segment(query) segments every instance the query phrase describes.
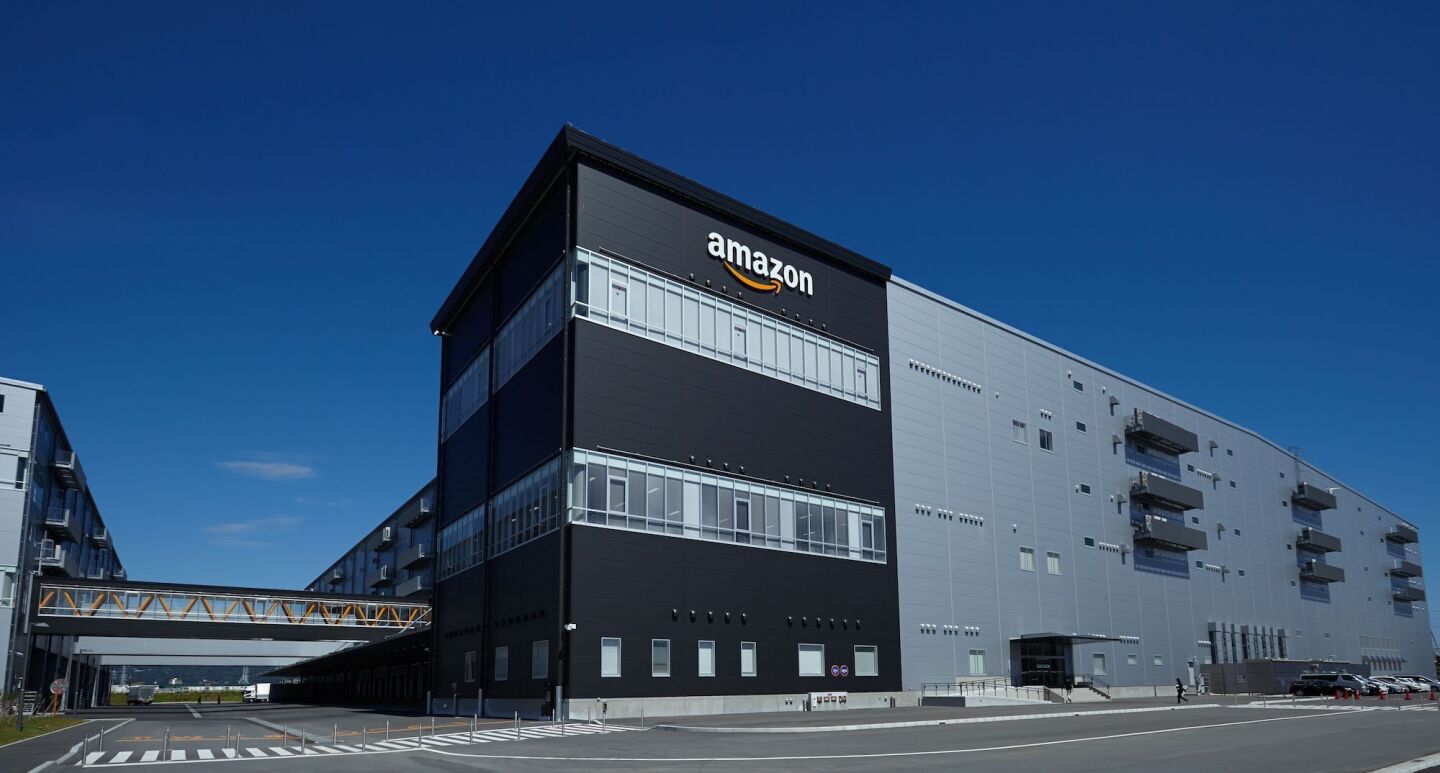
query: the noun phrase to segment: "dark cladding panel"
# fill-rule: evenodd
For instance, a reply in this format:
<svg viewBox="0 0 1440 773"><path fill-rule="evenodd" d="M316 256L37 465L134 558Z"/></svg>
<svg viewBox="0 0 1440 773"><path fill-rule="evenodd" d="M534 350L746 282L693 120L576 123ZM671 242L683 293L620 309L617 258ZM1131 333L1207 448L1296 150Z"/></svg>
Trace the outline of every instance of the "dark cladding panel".
<svg viewBox="0 0 1440 773"><path fill-rule="evenodd" d="M516 478L557 453L563 444L563 336L557 334L497 392L492 396L490 408L493 416L495 457L492 481L497 492Z"/></svg>
<svg viewBox="0 0 1440 773"><path fill-rule="evenodd" d="M1140 501L1150 501L1179 510L1199 509L1204 507L1203 492L1148 472L1141 472L1137 481L1132 484L1131 496Z"/></svg>
<svg viewBox="0 0 1440 773"><path fill-rule="evenodd" d="M556 184L506 251L500 263L499 274L500 297L497 310L497 323L501 323L510 315L566 253L567 247L565 185Z"/></svg>
<svg viewBox="0 0 1440 773"><path fill-rule="evenodd" d="M448 335L442 338L444 351L444 370L441 394L458 377L494 334L494 282L487 282L479 288L453 322Z"/></svg>
<svg viewBox="0 0 1440 773"><path fill-rule="evenodd" d="M1345 572L1342 568L1314 560L1308 560L1301 570L1302 578L1313 581L1329 583L1334 582L1343 582L1345 578Z"/></svg>
<svg viewBox="0 0 1440 773"><path fill-rule="evenodd" d="M551 533L489 560L490 586L498 591L490 599L489 623L491 632L482 661L484 665L485 696L489 698L541 698L548 682L556 677L553 664L557 651L560 622L558 616L560 559L559 554L560 532ZM547 640L549 665L545 679L532 679L531 661L532 643ZM508 646L508 674L505 680L496 680L495 663L496 647Z"/></svg>
<svg viewBox="0 0 1440 773"><path fill-rule="evenodd" d="M576 698L677 695L764 694L832 690L863 692L900 689L901 681L895 578L889 566L591 527L572 526L574 632L570 694ZM878 647L878 677L799 677L797 645L801 643L824 644L824 666L843 664L854 672L854 645L872 645ZM621 677L600 677L600 638L621 638ZM652 639L670 640L670 677L651 676L650 649ZM698 642L715 641L715 677L698 676ZM740 676L740 642L755 642L758 677Z"/></svg>
<svg viewBox="0 0 1440 773"><path fill-rule="evenodd" d="M1154 445L1178 455L1198 451L1198 438L1196 434L1142 410L1136 409L1133 416L1127 423L1127 434L1144 442Z"/></svg>
<svg viewBox="0 0 1440 773"><path fill-rule="evenodd" d="M1136 538L1137 542L1151 542L1177 551L1203 550L1208 547L1207 535L1203 531L1190 528L1182 524L1151 517L1147 517L1144 521L1137 524Z"/></svg>
<svg viewBox="0 0 1440 773"><path fill-rule="evenodd" d="M451 683L457 683L456 691L462 696L473 695L480 682L466 682L464 678L464 658L467 651L476 651L478 664L482 636L481 631L485 613L484 602L486 592L485 571L482 565L438 583L433 595L435 614L435 632L433 662L434 683L445 687L444 693L435 697L448 697Z"/></svg>
<svg viewBox="0 0 1440 773"><path fill-rule="evenodd" d="M736 289L742 291L744 300L794 321L798 313L801 324L825 325L827 332L877 352L884 351L886 340L886 307L884 283L771 240L660 193L645 188L582 162L578 166L578 207L576 218L578 246L608 253L688 280L692 273L702 287L707 279L715 290L725 286L733 299ZM785 287L778 293L763 293L747 289L726 270L726 263L711 256L707 248L713 232L809 273L813 279L813 296ZM757 281L770 282L753 274L744 275Z"/></svg>
<svg viewBox="0 0 1440 773"><path fill-rule="evenodd" d="M1297 544L1319 552L1333 552L1342 550L1342 543L1339 538L1321 531L1312 527L1305 527L1301 532L1297 540Z"/></svg>
<svg viewBox="0 0 1440 773"><path fill-rule="evenodd" d="M438 482L443 495L441 524L450 523L484 501L490 495L487 486L489 413L488 405L479 411L441 446L442 467Z"/></svg>
<svg viewBox="0 0 1440 773"><path fill-rule="evenodd" d="M886 413L587 322L575 322L574 446L587 449L606 448L688 464L691 454L699 466L710 460L716 472L738 473L778 482L819 481L832 487L830 493L884 503L891 502L890 427Z"/></svg>

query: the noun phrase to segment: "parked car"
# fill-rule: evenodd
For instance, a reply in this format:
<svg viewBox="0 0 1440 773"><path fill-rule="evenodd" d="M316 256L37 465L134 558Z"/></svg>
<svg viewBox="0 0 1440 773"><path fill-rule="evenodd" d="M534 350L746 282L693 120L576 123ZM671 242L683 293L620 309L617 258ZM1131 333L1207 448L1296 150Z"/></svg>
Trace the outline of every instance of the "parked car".
<svg viewBox="0 0 1440 773"><path fill-rule="evenodd" d="M1366 691L1362 694L1369 695L1377 695L1391 692L1391 687L1370 677L1358 677L1366 686Z"/></svg>
<svg viewBox="0 0 1440 773"><path fill-rule="evenodd" d="M1402 678L1412 681L1418 682L1425 686L1430 690L1440 690L1440 681L1435 678L1421 675L1402 675Z"/></svg>
<svg viewBox="0 0 1440 773"><path fill-rule="evenodd" d="M1429 684L1411 677L1401 676L1396 676L1393 678L1410 688L1410 692L1428 692L1430 688Z"/></svg>
<svg viewBox="0 0 1440 773"><path fill-rule="evenodd" d="M1333 693L1335 688L1326 682L1312 678L1308 675L1292 682L1288 690L1291 695L1322 695Z"/></svg>
<svg viewBox="0 0 1440 773"><path fill-rule="evenodd" d="M1402 693L1415 691L1413 686L1398 679L1392 676L1376 676L1371 678L1391 688L1391 693Z"/></svg>
<svg viewBox="0 0 1440 773"><path fill-rule="evenodd" d="M1333 694L1337 689L1348 693L1367 694L1368 685L1363 678L1347 673L1309 673L1303 675L1303 679L1314 682L1319 689L1316 694Z"/></svg>

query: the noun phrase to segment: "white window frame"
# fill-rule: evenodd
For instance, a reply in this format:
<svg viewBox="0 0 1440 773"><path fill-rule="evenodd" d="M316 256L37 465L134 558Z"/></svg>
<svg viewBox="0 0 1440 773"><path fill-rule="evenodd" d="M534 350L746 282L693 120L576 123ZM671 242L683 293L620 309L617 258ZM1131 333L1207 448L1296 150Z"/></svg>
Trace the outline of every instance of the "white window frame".
<svg viewBox="0 0 1440 773"><path fill-rule="evenodd" d="M825 658L824 654L825 650L824 644L818 643L802 643L797 643L797 672L799 677L821 677L825 676L825 670L824 666ZM820 667L815 673L807 673L804 668L805 653L818 651Z"/></svg>
<svg viewBox="0 0 1440 773"><path fill-rule="evenodd" d="M1108 659L1105 653L1092 653L1091 666L1093 675L1104 676L1108 675Z"/></svg>
<svg viewBox="0 0 1440 773"><path fill-rule="evenodd" d="M601 646L600 669L602 678L621 678L623 670L622 666L623 644L622 639L618 637L601 637ZM608 643L614 642L615 657L614 666L614 673L605 673L605 651Z"/></svg>
<svg viewBox="0 0 1440 773"><path fill-rule="evenodd" d="M750 641L742 641L740 644L740 677L756 677L758 674L758 650L756 642ZM746 655L747 649L750 655L750 662L749 669L746 668Z"/></svg>
<svg viewBox="0 0 1440 773"><path fill-rule="evenodd" d="M549 673L549 639L532 641L531 668L531 678L541 680L548 679Z"/></svg>
<svg viewBox="0 0 1440 773"><path fill-rule="evenodd" d="M672 669L672 652L671 641L668 639L651 639L650 657L651 663L651 677L657 677L666 678L670 677ZM662 645L665 653L665 660L663 674L656 669L655 656L657 645Z"/></svg>
<svg viewBox="0 0 1440 773"><path fill-rule="evenodd" d="M1043 451L1049 453L1054 453L1054 437L1052 431L1042 428L1038 429L1039 443L1039 448Z"/></svg>
<svg viewBox="0 0 1440 773"><path fill-rule="evenodd" d="M508 681L509 669L509 649L508 645L502 645L495 648L494 671L494 681ZM501 667L503 663L503 670Z"/></svg>
<svg viewBox="0 0 1440 773"><path fill-rule="evenodd" d="M1126 665L1131 666L1138 666L1138 653L1127 653L1127 660Z"/></svg>
<svg viewBox="0 0 1440 773"><path fill-rule="evenodd" d="M857 677L870 677L879 676L879 668L878 645L854 645L852 655L854 664L853 671L853 675ZM867 651L872 657L872 661L873 669L867 673L862 671L860 665L860 655L862 651Z"/></svg>
<svg viewBox="0 0 1440 773"><path fill-rule="evenodd" d="M1061 575L1061 557L1059 552L1053 551L1046 551L1047 564L1047 573L1053 575Z"/></svg>
<svg viewBox="0 0 1440 773"><path fill-rule="evenodd" d="M717 669L716 658L716 642L712 640L698 640L697 645L697 676L704 678L715 677ZM708 650L708 674L706 659Z"/></svg>
<svg viewBox="0 0 1440 773"><path fill-rule="evenodd" d="M1012 440L1017 443L1028 445L1028 426L1026 422L1018 419L1012 419Z"/></svg>
<svg viewBox="0 0 1440 773"><path fill-rule="evenodd" d="M1161 654L1153 654L1153 666L1160 667L1164 667L1164 656Z"/></svg>
<svg viewBox="0 0 1440 773"><path fill-rule="evenodd" d="M629 282L618 279L612 277L609 283L606 307L608 313L620 315L628 320L630 315L631 301L629 293L630 287ZM625 303L625 309L618 312L610 308L610 304L614 301L618 290Z"/></svg>
<svg viewBox="0 0 1440 773"><path fill-rule="evenodd" d="M1036 571L1035 552L1034 547L1019 546L1019 562L1021 571L1028 571L1032 572Z"/></svg>
<svg viewBox="0 0 1440 773"><path fill-rule="evenodd" d="M974 676L979 675L985 675L986 663L985 665L986 654L986 650L982 649L969 649L969 663L970 675Z"/></svg>

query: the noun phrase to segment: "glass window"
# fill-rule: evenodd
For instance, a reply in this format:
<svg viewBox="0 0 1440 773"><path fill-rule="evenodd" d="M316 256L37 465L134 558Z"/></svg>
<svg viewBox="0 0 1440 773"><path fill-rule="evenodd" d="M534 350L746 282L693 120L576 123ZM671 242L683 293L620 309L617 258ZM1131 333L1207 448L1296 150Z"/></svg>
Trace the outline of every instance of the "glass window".
<svg viewBox="0 0 1440 773"><path fill-rule="evenodd" d="M820 644L807 644L803 643L797 645L798 651L798 676L825 676L824 659L824 646Z"/></svg>
<svg viewBox="0 0 1440 773"><path fill-rule="evenodd" d="M1033 548L1027 547L1019 547L1020 568L1025 571L1035 571L1035 552Z"/></svg>
<svg viewBox="0 0 1440 773"><path fill-rule="evenodd" d="M1126 657L1127 659L1127 665L1134 666L1138 665L1138 655L1135 653L1128 653Z"/></svg>
<svg viewBox="0 0 1440 773"><path fill-rule="evenodd" d="M626 497L627 479L623 476L611 476L609 480L609 500L607 509L611 512L622 513L626 512Z"/></svg>
<svg viewBox="0 0 1440 773"><path fill-rule="evenodd" d="M1153 666L1164 666L1164 660L1163 656L1159 654L1155 654L1153 657Z"/></svg>
<svg viewBox="0 0 1440 773"><path fill-rule="evenodd" d="M1060 554L1057 552L1047 552L1047 572L1053 575L1057 575L1061 574L1060 565Z"/></svg>
<svg viewBox="0 0 1440 773"><path fill-rule="evenodd" d="M871 645L855 645L854 650L854 676L861 677L878 675L878 647Z"/></svg>
<svg viewBox="0 0 1440 773"><path fill-rule="evenodd" d="M1018 420L1012 420L1012 439L1016 442L1024 444L1028 442L1027 425L1025 422Z"/></svg>
<svg viewBox="0 0 1440 773"><path fill-rule="evenodd" d="M1049 430L1043 429L1038 430L1040 448L1045 451L1052 452L1054 451L1053 435Z"/></svg>
<svg viewBox="0 0 1440 773"><path fill-rule="evenodd" d="M499 646L495 648L494 671L494 677L495 681L504 681L508 679L509 654L508 650L508 646Z"/></svg>
<svg viewBox="0 0 1440 773"><path fill-rule="evenodd" d="M697 658L698 666L698 676L703 677L711 677L715 676L715 641L698 641L698 648Z"/></svg>
<svg viewBox="0 0 1440 773"><path fill-rule="evenodd" d="M23 489L25 485L28 459L24 456L17 456L16 461L16 468L14 480L14 487L17 489Z"/></svg>
<svg viewBox="0 0 1440 773"><path fill-rule="evenodd" d="M970 675L983 675L986 673L985 668L985 650L981 649L969 649L969 671Z"/></svg>
<svg viewBox="0 0 1440 773"><path fill-rule="evenodd" d="M463 672L463 680L467 683L472 683L476 681L476 658L477 652L472 650L464 653Z"/></svg>
<svg viewBox="0 0 1440 773"><path fill-rule="evenodd" d="M447 439L456 431L488 401L489 394L490 350L487 346L475 358L447 390L442 400L442 440Z"/></svg>
<svg viewBox="0 0 1440 773"><path fill-rule="evenodd" d="M651 644L652 677L670 677L670 641L666 639L652 639Z"/></svg>
<svg viewBox="0 0 1440 773"><path fill-rule="evenodd" d="M1072 380L1072 388L1076 391L1083 392L1085 387L1083 383L1077 380Z"/></svg>
<svg viewBox="0 0 1440 773"><path fill-rule="evenodd" d="M548 678L549 666L549 640L539 640L532 643L531 668L531 678L541 680Z"/></svg>
<svg viewBox="0 0 1440 773"><path fill-rule="evenodd" d="M880 401L874 377L879 367L878 357L871 353L781 320L769 318L727 298L718 297L613 258L581 249L576 251L576 280L572 301L573 315L847 400L879 409ZM509 349L526 349L511 343L509 337L496 336L504 345L506 356L497 355L497 385L511 374ZM548 339L548 328L540 327L535 334Z"/></svg>
<svg viewBox="0 0 1440 773"><path fill-rule="evenodd" d="M603 637L601 641L601 677L621 677L621 638Z"/></svg>
<svg viewBox="0 0 1440 773"><path fill-rule="evenodd" d="M740 675L743 677L753 677L757 675L757 651L755 642L741 642L740 647Z"/></svg>
<svg viewBox="0 0 1440 773"><path fill-rule="evenodd" d="M1078 487L1079 492L1086 495L1090 495L1092 492L1091 485L1081 483Z"/></svg>
<svg viewBox="0 0 1440 773"><path fill-rule="evenodd" d="M1088 432L1087 426L1084 422L1076 421L1075 424L1075 428L1080 432L1084 433Z"/></svg>
<svg viewBox="0 0 1440 773"><path fill-rule="evenodd" d="M1092 674L1102 676L1107 675L1106 653L1092 653Z"/></svg>

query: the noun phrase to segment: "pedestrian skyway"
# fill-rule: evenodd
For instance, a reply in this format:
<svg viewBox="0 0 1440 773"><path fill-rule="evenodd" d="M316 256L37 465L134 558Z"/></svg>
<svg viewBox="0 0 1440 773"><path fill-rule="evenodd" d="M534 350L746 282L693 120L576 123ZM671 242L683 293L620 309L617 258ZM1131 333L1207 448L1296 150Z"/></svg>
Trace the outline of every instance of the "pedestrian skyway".
<svg viewBox="0 0 1440 773"><path fill-rule="evenodd" d="M33 595L35 634L125 637L345 641L377 641L398 633L430 625L431 608L428 603L382 597L315 593L281 590L142 582L37 578Z"/></svg>

